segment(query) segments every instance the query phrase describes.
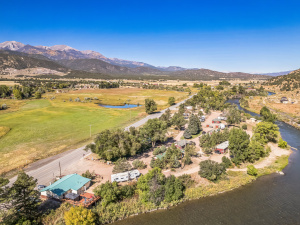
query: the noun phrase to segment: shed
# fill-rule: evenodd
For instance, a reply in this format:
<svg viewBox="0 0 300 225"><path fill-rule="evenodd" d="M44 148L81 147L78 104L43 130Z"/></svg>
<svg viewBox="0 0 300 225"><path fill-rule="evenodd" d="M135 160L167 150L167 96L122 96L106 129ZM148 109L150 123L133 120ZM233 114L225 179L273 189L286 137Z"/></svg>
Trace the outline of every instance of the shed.
<svg viewBox="0 0 300 225"><path fill-rule="evenodd" d="M221 154L225 153L229 146L229 141L226 141L216 146L215 151L217 153Z"/></svg>

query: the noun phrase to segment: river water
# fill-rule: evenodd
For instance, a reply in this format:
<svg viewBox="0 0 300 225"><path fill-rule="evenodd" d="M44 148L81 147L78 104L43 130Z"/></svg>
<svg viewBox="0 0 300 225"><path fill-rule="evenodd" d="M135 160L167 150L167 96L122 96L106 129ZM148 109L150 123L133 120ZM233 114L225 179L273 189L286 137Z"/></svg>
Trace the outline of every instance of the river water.
<svg viewBox="0 0 300 225"><path fill-rule="evenodd" d="M217 225L215 224L234 225L254 224L263 225L291 225L300 224L300 152L295 150L289 158L289 164L283 171L286 175L273 174L261 177L252 183L229 192L206 198L186 202L179 205L168 210L161 210L154 212L132 217L115 223L117 225L175 225L179 224L190 225ZM282 122L277 122L283 139L291 146L300 150L300 131L293 127ZM240 108L238 99L233 99L228 102L235 104ZM244 110L254 116L257 114Z"/></svg>

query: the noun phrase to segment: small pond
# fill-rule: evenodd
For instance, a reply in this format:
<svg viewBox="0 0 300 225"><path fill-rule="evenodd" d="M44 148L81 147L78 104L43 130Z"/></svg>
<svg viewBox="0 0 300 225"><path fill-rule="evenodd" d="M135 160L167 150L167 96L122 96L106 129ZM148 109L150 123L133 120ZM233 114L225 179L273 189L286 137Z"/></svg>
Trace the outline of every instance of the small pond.
<svg viewBox="0 0 300 225"><path fill-rule="evenodd" d="M116 105L110 105L98 104L102 107L109 108L118 108L123 109L134 108L139 107L142 105L132 104Z"/></svg>
<svg viewBox="0 0 300 225"><path fill-rule="evenodd" d="M268 92L269 97L271 95L277 94L273 92Z"/></svg>

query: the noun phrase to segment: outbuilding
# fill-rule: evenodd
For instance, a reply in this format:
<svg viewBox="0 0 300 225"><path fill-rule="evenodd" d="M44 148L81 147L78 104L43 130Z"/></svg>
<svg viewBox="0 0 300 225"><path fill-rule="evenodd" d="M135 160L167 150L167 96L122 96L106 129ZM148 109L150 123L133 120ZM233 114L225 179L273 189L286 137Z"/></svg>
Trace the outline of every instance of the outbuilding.
<svg viewBox="0 0 300 225"><path fill-rule="evenodd" d="M216 153L223 154L225 153L229 146L229 141L226 141L216 146L215 151Z"/></svg>

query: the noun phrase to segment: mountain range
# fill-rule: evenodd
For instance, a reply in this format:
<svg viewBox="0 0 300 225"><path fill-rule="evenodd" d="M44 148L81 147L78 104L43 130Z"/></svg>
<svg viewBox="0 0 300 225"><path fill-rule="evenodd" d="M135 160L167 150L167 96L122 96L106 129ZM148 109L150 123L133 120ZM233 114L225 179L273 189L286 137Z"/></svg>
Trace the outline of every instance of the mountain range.
<svg viewBox="0 0 300 225"><path fill-rule="evenodd" d="M162 67L156 67L146 63L106 57L100 53L90 50L80 51L69 46L65 45L43 46L38 46L26 45L22 43L14 41L7 41L0 44L0 74L5 75L9 74L13 76L28 75L49 75L66 76L71 77L71 75L82 78L107 78L111 77L120 78L154 78L196 80L231 79L237 78L244 79L267 79L269 76L255 74L232 72L227 73L204 69L199 69L195 68L189 69L176 66Z"/></svg>

